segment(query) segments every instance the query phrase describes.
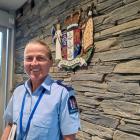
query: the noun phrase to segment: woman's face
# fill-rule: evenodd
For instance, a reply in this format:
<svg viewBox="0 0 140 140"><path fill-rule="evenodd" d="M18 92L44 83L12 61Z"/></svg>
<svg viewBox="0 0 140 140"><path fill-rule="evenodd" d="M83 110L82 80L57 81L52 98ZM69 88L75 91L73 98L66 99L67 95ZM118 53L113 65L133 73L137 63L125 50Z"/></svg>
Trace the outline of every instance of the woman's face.
<svg viewBox="0 0 140 140"><path fill-rule="evenodd" d="M25 71L30 78L33 84L34 83L42 83L48 74L49 70L52 65L52 60L50 60L48 55L48 51L46 47L38 43L29 43L26 47L24 53L24 67Z"/></svg>

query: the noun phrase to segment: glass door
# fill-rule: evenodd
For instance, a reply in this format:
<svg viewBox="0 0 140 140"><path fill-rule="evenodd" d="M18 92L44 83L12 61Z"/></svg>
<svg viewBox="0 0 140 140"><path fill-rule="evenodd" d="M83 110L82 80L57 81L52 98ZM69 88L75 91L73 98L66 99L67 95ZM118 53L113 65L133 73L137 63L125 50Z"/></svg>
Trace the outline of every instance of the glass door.
<svg viewBox="0 0 140 140"><path fill-rule="evenodd" d="M5 125L5 123L3 119L3 114L6 107L8 101L10 97L10 92L12 85L13 68L13 51L14 51L11 45L12 43L11 39L12 35L12 30L8 28L0 26L0 136L1 136L3 129Z"/></svg>

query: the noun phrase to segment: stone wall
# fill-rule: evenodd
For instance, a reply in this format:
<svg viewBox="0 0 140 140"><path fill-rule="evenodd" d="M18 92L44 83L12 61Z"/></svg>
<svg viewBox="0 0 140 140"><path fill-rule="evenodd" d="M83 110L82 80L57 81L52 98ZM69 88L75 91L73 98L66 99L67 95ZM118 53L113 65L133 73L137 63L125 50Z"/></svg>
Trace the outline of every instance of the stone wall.
<svg viewBox="0 0 140 140"><path fill-rule="evenodd" d="M42 38L46 40L51 48L54 55L55 49L51 42L51 32L50 32L52 25L57 22L58 16L60 21L63 21L65 17L73 11L73 9L78 10L81 8L85 9L93 3L95 4L93 10L94 14L95 38L94 36L95 44L95 52L88 66L73 72L67 72L58 69L55 62L49 73L56 79L61 79L74 87L81 115L81 130L77 136L79 140L140 140L140 0L35 0L35 7L31 8L29 3L25 4L20 12L17 12L16 27L16 52L15 57L16 61L15 74L16 83L20 82L26 79L27 77L23 69L23 50L27 41L34 38Z"/></svg>

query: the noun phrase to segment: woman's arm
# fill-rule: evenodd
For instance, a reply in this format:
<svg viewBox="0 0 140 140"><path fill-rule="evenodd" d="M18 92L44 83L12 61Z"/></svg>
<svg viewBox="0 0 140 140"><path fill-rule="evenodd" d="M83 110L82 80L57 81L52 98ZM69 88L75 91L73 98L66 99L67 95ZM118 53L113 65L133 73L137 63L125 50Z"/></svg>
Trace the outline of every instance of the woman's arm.
<svg viewBox="0 0 140 140"><path fill-rule="evenodd" d="M12 123L8 123L5 128L1 138L1 140L7 140L10 133L10 131L12 127Z"/></svg>
<svg viewBox="0 0 140 140"><path fill-rule="evenodd" d="M75 134L70 134L72 135L66 135L62 138L64 138L64 140L77 140L75 138Z"/></svg>

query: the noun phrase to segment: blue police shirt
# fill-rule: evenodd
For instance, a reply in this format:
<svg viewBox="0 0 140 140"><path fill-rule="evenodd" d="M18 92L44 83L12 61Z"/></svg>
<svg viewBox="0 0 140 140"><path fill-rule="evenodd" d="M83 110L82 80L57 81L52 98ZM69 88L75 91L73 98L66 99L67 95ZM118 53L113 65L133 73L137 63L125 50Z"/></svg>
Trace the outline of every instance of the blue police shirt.
<svg viewBox="0 0 140 140"><path fill-rule="evenodd" d="M60 140L61 138L60 139L61 134L64 135L68 135L73 134L78 132L80 126L80 122L79 115L74 95L74 91L67 88L52 80L50 76L48 76L38 89L36 89L32 94L31 91L30 84L30 80L26 81L24 85L21 85L16 88L9 102L6 110L4 114L4 118L6 122L13 122L17 123L17 133L16 140L20 140L21 135L20 130L20 113L24 94L28 94L26 96L24 108L23 112L22 123L23 132L25 131L30 114L40 94L43 94L43 95L36 109L32 119L31 120L30 127L27 136L23 139L30 140ZM41 93L43 88L45 88L45 93Z"/></svg>

